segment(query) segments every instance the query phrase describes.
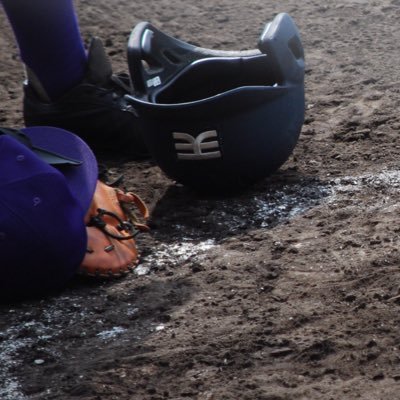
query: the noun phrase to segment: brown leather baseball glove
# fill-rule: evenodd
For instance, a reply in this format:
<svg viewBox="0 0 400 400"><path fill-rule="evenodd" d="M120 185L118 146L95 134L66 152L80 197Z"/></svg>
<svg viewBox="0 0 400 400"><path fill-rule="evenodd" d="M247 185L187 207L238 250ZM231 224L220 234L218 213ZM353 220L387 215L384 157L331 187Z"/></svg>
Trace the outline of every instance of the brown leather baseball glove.
<svg viewBox="0 0 400 400"><path fill-rule="evenodd" d="M146 231L150 228L139 220L137 214L145 221L149 215L148 209L142 200L135 194L111 187L102 182L98 181L91 206L86 215L85 220L88 238L87 252L78 272L79 274L103 278L118 277L125 275L134 269L140 260L135 240L135 236L141 231Z"/></svg>

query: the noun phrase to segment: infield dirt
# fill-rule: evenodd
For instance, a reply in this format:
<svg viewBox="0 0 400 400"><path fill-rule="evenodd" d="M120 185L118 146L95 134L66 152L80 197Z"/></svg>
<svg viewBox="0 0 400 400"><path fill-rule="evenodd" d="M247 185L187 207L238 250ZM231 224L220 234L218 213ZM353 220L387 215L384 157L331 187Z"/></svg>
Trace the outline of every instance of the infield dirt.
<svg viewBox="0 0 400 400"><path fill-rule="evenodd" d="M216 198L198 195L166 178L154 163L103 158L112 176L124 175L124 186L142 196L152 211L151 232L138 238L143 260L136 273L110 283L76 279L58 296L0 306L0 398L4 400L41 399L119 400L130 399L267 400L334 399L400 399L400 257L399 248L400 138L399 0L266 1L124 0L79 0L75 4L86 43L93 34L102 37L116 71L126 71L125 48L131 28L141 21L148 21L175 37L209 48L235 50L254 48L265 23L281 12L290 13L300 29L306 56L306 120L295 152L279 172L238 196ZM21 109L23 72L15 43L4 14L0 14L2 65L0 69L0 125L15 127L22 125Z"/></svg>

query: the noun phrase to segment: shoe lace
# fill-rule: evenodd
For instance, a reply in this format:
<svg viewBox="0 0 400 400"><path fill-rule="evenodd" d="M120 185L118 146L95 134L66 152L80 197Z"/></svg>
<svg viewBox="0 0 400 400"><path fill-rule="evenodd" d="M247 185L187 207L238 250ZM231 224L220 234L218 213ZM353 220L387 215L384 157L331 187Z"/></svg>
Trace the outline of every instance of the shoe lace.
<svg viewBox="0 0 400 400"><path fill-rule="evenodd" d="M109 94L113 95L114 99L120 98L126 94L131 94L129 79L125 74L120 74L118 75L114 74L109 77L108 83L101 85L102 91L98 94L101 96L105 96Z"/></svg>
<svg viewBox="0 0 400 400"><path fill-rule="evenodd" d="M109 80L106 85L102 86L102 90L98 95L102 97L109 95L111 95L114 102L121 100L127 94L131 94L130 79L128 75L124 73L120 73L118 74L114 74L110 76ZM125 103L124 108L125 110L133 113L133 114L137 115L136 109L130 104Z"/></svg>
<svg viewBox="0 0 400 400"><path fill-rule="evenodd" d="M114 85L117 89L121 90L121 89L126 93L131 94L130 79L128 75L124 73L119 73L121 74L115 74L111 75L110 80Z"/></svg>

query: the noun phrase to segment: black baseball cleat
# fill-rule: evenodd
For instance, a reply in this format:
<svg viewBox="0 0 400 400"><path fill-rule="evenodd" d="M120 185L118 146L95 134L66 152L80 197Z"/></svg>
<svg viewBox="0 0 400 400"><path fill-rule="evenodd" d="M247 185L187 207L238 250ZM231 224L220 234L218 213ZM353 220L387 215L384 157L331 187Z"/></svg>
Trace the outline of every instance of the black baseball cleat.
<svg viewBox="0 0 400 400"><path fill-rule="evenodd" d="M99 38L93 38L89 48L87 70L83 81L56 100L51 100L32 71L27 71L28 78L24 83L24 118L26 126L32 126L43 125L59 127L70 131L81 137L96 152L103 152L128 156L133 159L141 159L148 158L149 154L143 141L136 112L132 106L124 99L124 95L130 93L130 83L128 75L114 75L110 62L105 52L102 42Z"/></svg>

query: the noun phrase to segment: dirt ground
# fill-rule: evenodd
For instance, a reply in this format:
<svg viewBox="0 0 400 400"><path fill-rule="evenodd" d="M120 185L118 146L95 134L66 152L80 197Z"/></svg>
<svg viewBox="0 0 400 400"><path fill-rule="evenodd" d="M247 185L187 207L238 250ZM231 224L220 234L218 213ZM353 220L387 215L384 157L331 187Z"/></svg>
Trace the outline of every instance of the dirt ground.
<svg viewBox="0 0 400 400"><path fill-rule="evenodd" d="M116 71L126 70L125 48L130 29L144 19L173 35L205 47L236 50L254 48L265 23L281 11L291 14L300 30L306 55L306 120L295 153L277 173L238 196L223 198L202 197L170 181L153 163L106 159L112 175L125 175L125 187L140 194L152 208L151 233L138 239L143 261L135 273L115 282L94 282L76 279L61 294L44 299L0 306L0 400L72 399L89 400L118 399L278 400L329 399L400 399L400 259L399 246L400 138L399 0L301 0L264 1L214 0L200 2L193 0L78 0L76 6L85 42L94 34L103 38ZM0 124L20 127L23 72L14 40L4 16L0 13L0 49L2 57L0 72Z"/></svg>

